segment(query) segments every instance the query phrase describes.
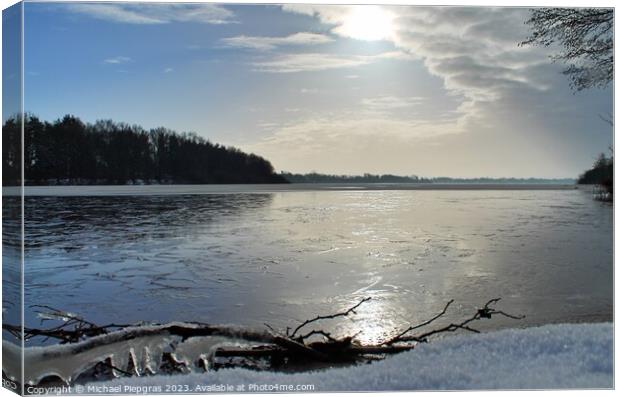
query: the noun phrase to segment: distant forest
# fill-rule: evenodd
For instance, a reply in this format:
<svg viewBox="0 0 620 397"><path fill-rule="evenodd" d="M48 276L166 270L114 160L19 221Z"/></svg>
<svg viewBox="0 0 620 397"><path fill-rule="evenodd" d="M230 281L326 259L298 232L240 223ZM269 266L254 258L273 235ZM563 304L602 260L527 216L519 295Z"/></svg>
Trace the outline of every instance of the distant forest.
<svg viewBox="0 0 620 397"><path fill-rule="evenodd" d="M288 183L283 177L275 173L270 162L254 154L247 154L235 148L215 144L192 133L180 134L165 128L146 130L139 126L105 120L91 124L82 122L79 118L68 115L53 122L42 121L28 114L25 119L24 135L25 143L24 151L25 185L76 184L181 183L196 184L222 183ZM3 124L3 185L20 184L20 120L12 117Z"/></svg>
<svg viewBox="0 0 620 397"><path fill-rule="evenodd" d="M459 183L466 184L464 183L479 184L574 184L576 179L570 178L511 178L513 177L497 178L484 177L476 178L462 178L440 177L431 178L431 181L437 183Z"/></svg>
<svg viewBox="0 0 620 397"><path fill-rule="evenodd" d="M291 183L423 183L430 182L430 180L419 178L416 176L397 176L388 174L384 175L379 175L365 174L360 176L338 175L321 174L317 173L301 174L296 174L285 172L279 174Z"/></svg>
<svg viewBox="0 0 620 397"><path fill-rule="evenodd" d="M301 174L296 174L285 172L279 174L291 183L429 183L488 184L547 184L551 183L560 184L574 184L575 180L570 178L558 179L530 178L490 178L486 177L476 178L455 178L445 177L427 178L415 176L398 176L389 174L381 175L366 174L357 176L321 174L317 173Z"/></svg>

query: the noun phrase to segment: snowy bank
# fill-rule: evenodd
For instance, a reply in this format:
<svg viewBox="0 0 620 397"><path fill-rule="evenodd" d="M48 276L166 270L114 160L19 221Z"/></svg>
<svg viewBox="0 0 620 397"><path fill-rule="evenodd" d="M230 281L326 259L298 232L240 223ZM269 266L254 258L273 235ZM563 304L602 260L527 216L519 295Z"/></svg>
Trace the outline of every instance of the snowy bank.
<svg viewBox="0 0 620 397"><path fill-rule="evenodd" d="M511 329L481 334L466 334L448 337L418 346L415 350L394 356L373 364L303 373L289 374L251 371L242 369L229 369L208 373L198 374L117 379L111 382L90 384L97 387L106 386L108 392L138 393L147 391L151 394L160 391L169 393L176 390L164 390L175 384L183 393L210 390L220 390L230 385L238 392L237 386L244 385L244 391L269 391L272 385L313 385L314 391L452 390L473 389L552 389L575 388L613 388L613 326L610 322L598 324L553 325L524 329ZM88 393L88 384L81 392Z"/></svg>

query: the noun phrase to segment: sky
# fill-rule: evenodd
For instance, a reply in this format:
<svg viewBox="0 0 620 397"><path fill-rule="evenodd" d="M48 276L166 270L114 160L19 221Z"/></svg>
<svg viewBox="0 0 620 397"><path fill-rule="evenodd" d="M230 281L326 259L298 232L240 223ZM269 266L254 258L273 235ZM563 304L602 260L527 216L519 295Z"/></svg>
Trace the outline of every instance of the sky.
<svg viewBox="0 0 620 397"><path fill-rule="evenodd" d="M218 143L235 146L268 158L278 171L348 174L387 173L402 175L469 177L575 177L589 167L600 152L607 152L612 142L612 127L599 117L612 112L612 87L573 92L560 64L548 59L555 49L517 46L528 36L527 8L377 6L181 4L111 3L25 3L24 42L25 110L50 121L71 113L88 122L107 118L151 128L162 126L181 132L189 130Z"/></svg>

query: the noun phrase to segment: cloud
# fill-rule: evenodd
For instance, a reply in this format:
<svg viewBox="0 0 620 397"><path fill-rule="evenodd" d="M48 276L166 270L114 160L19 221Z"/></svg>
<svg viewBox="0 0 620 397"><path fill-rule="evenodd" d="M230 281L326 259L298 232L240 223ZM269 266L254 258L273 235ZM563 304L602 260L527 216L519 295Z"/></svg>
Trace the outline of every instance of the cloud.
<svg viewBox="0 0 620 397"><path fill-rule="evenodd" d="M132 60L130 57L122 56L116 56L118 57L109 58L104 60L103 62L109 64L122 64L132 62Z"/></svg>
<svg viewBox="0 0 620 397"><path fill-rule="evenodd" d="M362 40L369 40L373 41L390 39L393 33L392 29L393 21L396 17L396 13L392 12L392 8L373 5L365 5L361 6L349 5L324 6L319 5L290 4L282 6L283 10L287 11L311 16L319 18L324 24L332 25L332 33L351 38Z"/></svg>
<svg viewBox="0 0 620 397"><path fill-rule="evenodd" d="M434 112L415 112L405 108L391 107L408 97L395 99L367 98L366 104L386 104L386 111L380 112L362 106L318 112L295 113L299 118L271 125L259 141L240 144L244 149L267 157L277 169L295 172L307 172L314 170L320 172L358 174L362 172L432 175L474 176L561 177L576 175L589 165L597 152L604 150L610 137L609 128L602 122L597 122L597 111L604 112L607 108L601 105L601 96L591 92L584 101L585 109L575 100L568 88L560 95L554 91L538 92L524 86L513 91L513 95L490 101L466 101L456 110L445 111L438 107ZM425 100L418 106L433 106ZM414 96L410 103L415 103L419 100ZM584 144L584 130L588 136ZM564 79L560 73L555 79Z"/></svg>
<svg viewBox="0 0 620 397"><path fill-rule="evenodd" d="M109 3L105 4L97 3L83 3L81 4L63 4L64 9L70 12L83 15L102 20L119 23L140 24L162 24L174 22L191 22L209 24L221 24L234 23L234 13L223 7L211 4L171 4Z"/></svg>
<svg viewBox="0 0 620 397"><path fill-rule="evenodd" d="M411 154L411 147L423 140L449 134L459 134L457 125L434 120L402 118L352 109L348 112L315 114L286 123L270 125L267 135L260 141L253 144L242 144L243 149L265 156L279 169L297 172L307 172L311 170L330 173L395 172L406 174L414 170L412 164L415 159ZM381 159L381 161L369 161L369 159Z"/></svg>
<svg viewBox="0 0 620 397"><path fill-rule="evenodd" d="M392 59L411 59L408 55L399 51L391 51L373 55L344 55L320 53L306 53L282 54L272 57L267 60L253 62L252 65L255 71L274 73L289 73L315 71L320 71L343 68L351 68L370 64L381 60Z"/></svg>
<svg viewBox="0 0 620 397"><path fill-rule="evenodd" d="M381 11L394 16L392 23L393 34L390 39L401 51L422 59L430 72L444 79L447 88L469 96L495 97L497 91L512 85L528 84L530 80L528 75L524 73L524 67L547 60L546 55L538 49L517 47L517 43L527 36L527 28L524 24L529 12L527 9L517 9L482 7L430 7L384 6ZM347 36L344 28L351 14L362 8L375 6L344 6L298 5L284 5L282 10L316 17L324 24L332 26L332 33Z"/></svg>
<svg viewBox="0 0 620 397"><path fill-rule="evenodd" d="M610 127L596 120L596 115L611 109L611 90L593 90L572 95L561 65L549 61L550 48L517 46L529 33L526 24L530 10L523 8L383 6L393 16L390 40L400 58L414 60L423 65L428 73L441 79L446 94L457 107L448 109L437 103L437 98L427 100L407 95L403 89L384 89L385 95L360 98L358 108L350 111L334 110L333 114L315 114L278 128L251 149L270 158L277 168L303 171L314 169L335 172L386 171L399 170L431 174L442 173L466 176L479 174L529 176L534 175L557 176L576 174L591 161L587 158L606 148L611 138ZM314 54L279 55L254 67L263 71L282 72L358 67L378 61L378 57ZM353 6L285 5L281 9L317 19L325 25L332 36L351 37L344 28ZM367 158L380 158L382 161L368 163ZM416 119L421 115L429 120Z"/></svg>
<svg viewBox="0 0 620 397"><path fill-rule="evenodd" d="M429 73L442 79L449 94L462 98L462 117L471 121L483 119L485 103L511 97L517 90L528 90L539 93L551 89L552 83L567 84L560 79L549 77L549 72L559 74L559 66L550 64L547 50L543 48L521 47L516 45L529 35L524 21L529 17L529 10L520 8L464 7L433 7L383 6L384 11L393 15L391 41L401 54L406 54L411 59L420 59ZM314 17L331 27L331 34L347 36L340 28L346 24L353 7L366 7L360 6L284 5L282 10ZM371 60L355 58L346 60L352 63L365 64ZM295 59L281 59L282 64L294 64ZM327 63L336 66L338 60L332 60Z"/></svg>
<svg viewBox="0 0 620 397"><path fill-rule="evenodd" d="M129 9L125 5L109 4L67 4L65 6L67 10L71 12L90 16L98 19L122 23L139 24L156 24L165 23L165 20L143 14L143 13Z"/></svg>
<svg viewBox="0 0 620 397"><path fill-rule="evenodd" d="M424 101L424 98L415 96L409 97L383 96L378 97L363 98L361 102L366 109L379 111L383 111L397 109L410 108L420 104Z"/></svg>
<svg viewBox="0 0 620 397"><path fill-rule="evenodd" d="M319 18L323 23L331 25L342 25L347 17L356 6L336 5L330 6L302 4L286 4L281 7L285 11L306 15Z"/></svg>
<svg viewBox="0 0 620 397"><path fill-rule="evenodd" d="M313 45L329 43L334 41L334 39L326 35L306 32L300 32L288 36L282 37L246 36L245 35L221 39L225 46L235 48L244 48L258 50L271 50L277 48L275 47L290 45Z"/></svg>

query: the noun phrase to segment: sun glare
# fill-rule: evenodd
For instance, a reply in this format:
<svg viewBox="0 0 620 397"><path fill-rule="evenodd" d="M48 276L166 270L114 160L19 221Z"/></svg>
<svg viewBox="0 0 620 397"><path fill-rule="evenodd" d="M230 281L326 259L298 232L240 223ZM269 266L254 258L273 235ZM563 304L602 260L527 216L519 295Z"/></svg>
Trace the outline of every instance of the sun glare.
<svg viewBox="0 0 620 397"><path fill-rule="evenodd" d="M340 32L350 37L361 40L372 41L388 39L393 35L393 15L379 6L371 6L365 5L363 6L355 6L346 18L340 28Z"/></svg>

